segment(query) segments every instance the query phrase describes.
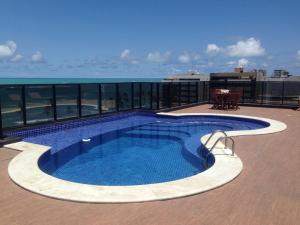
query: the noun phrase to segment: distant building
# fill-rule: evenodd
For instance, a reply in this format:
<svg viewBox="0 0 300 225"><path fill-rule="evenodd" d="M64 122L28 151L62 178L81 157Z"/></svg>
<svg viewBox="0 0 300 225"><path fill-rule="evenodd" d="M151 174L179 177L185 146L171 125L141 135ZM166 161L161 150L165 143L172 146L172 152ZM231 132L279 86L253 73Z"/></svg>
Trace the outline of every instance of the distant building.
<svg viewBox="0 0 300 225"><path fill-rule="evenodd" d="M244 68L240 67L236 67L238 68L234 68L234 72L237 73L243 73L244 72Z"/></svg>
<svg viewBox="0 0 300 225"><path fill-rule="evenodd" d="M256 73L256 79L257 81L261 81L265 79L267 76L267 71L262 69L258 69L257 71L256 69L252 71Z"/></svg>
<svg viewBox="0 0 300 225"><path fill-rule="evenodd" d="M278 70L274 70L274 72L272 77L275 78L287 78L291 76L288 71L284 70L280 70L282 69Z"/></svg>
<svg viewBox="0 0 300 225"><path fill-rule="evenodd" d="M288 71L284 70L274 70L273 75L269 77L266 77L262 80L267 81L298 81L299 83L300 79L300 76L295 75L291 75Z"/></svg>
<svg viewBox="0 0 300 225"><path fill-rule="evenodd" d="M284 70L274 70L274 74L271 76L267 76L267 70L257 69L250 71L246 71L242 68L235 68L233 72L226 72L210 73L210 75L206 75L194 72L184 73L177 74L171 75L162 81L175 82L182 82L205 81L213 80L227 81L264 81L300 81L300 76L292 76L288 71Z"/></svg>
<svg viewBox="0 0 300 225"><path fill-rule="evenodd" d="M179 74L171 75L163 80L164 81L166 81L171 82L169 81L176 82L185 82L202 81L209 81L209 75L206 75L194 72L191 72L187 73L183 73Z"/></svg>
<svg viewBox="0 0 300 225"><path fill-rule="evenodd" d="M300 75L290 75L287 77L273 77L275 76L267 77L263 80L265 81L296 81L300 82Z"/></svg>
<svg viewBox="0 0 300 225"><path fill-rule="evenodd" d="M210 80L252 80L256 81L263 80L266 76L266 71L264 70L255 70L247 72L245 72L243 68L235 68L233 72L224 72L214 73L210 73Z"/></svg>

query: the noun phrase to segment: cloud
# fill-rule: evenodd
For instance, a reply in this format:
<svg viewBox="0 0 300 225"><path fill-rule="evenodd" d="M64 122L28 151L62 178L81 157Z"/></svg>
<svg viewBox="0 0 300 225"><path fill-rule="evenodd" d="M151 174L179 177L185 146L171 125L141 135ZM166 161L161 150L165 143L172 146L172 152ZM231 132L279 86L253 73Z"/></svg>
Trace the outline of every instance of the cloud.
<svg viewBox="0 0 300 225"><path fill-rule="evenodd" d="M120 57L120 59L127 62L127 63L135 65L139 64L139 61L131 57L130 51L129 49L125 49L121 52Z"/></svg>
<svg viewBox="0 0 300 225"><path fill-rule="evenodd" d="M219 54L221 54L224 56L244 58L247 57L251 57L262 56L266 54L266 51L259 40L253 37L243 40L238 41L234 44L226 46L219 46L216 44L208 44L206 49L206 53L209 55L215 56ZM231 66L239 63L234 61L230 61L226 63L226 65ZM245 63L245 60L241 60L244 61Z"/></svg>
<svg viewBox="0 0 300 225"><path fill-rule="evenodd" d="M13 41L8 41L4 44L0 45L0 59L3 58L7 58L13 56L13 55L15 52L17 48L17 46L15 42Z"/></svg>
<svg viewBox="0 0 300 225"><path fill-rule="evenodd" d="M18 61L22 60L23 56L20 54L18 54L16 55L9 60L12 62L20 62Z"/></svg>
<svg viewBox="0 0 300 225"><path fill-rule="evenodd" d="M247 66L249 63L249 61L247 59L243 58L239 60L238 61L238 66L243 68Z"/></svg>
<svg viewBox="0 0 300 225"><path fill-rule="evenodd" d="M230 61L226 63L226 65L231 66L233 66L237 64L237 62L235 61Z"/></svg>
<svg viewBox="0 0 300 225"><path fill-rule="evenodd" d="M130 50L128 49L126 49L122 51L120 55L120 57L122 60L126 60L130 58Z"/></svg>
<svg viewBox="0 0 300 225"><path fill-rule="evenodd" d="M234 57L246 57L261 56L265 54L265 50L261 45L261 41L256 39L252 37L244 41L238 41L235 45L231 45L226 47L226 52L229 56Z"/></svg>
<svg viewBox="0 0 300 225"><path fill-rule="evenodd" d="M161 53L157 51L158 52L150 52L147 56L147 61L160 63L165 62L171 57L171 52L168 51L163 54L161 54Z"/></svg>
<svg viewBox="0 0 300 225"><path fill-rule="evenodd" d="M44 59L42 53L39 51L35 52L31 57L31 61L35 63L39 63L44 61Z"/></svg>
<svg viewBox="0 0 300 225"><path fill-rule="evenodd" d="M134 65L140 64L139 63L139 61L137 60L130 60L129 62Z"/></svg>
<svg viewBox="0 0 300 225"><path fill-rule="evenodd" d="M215 63L213 62L208 62L204 64L199 65L201 66L199 67L206 68L214 66Z"/></svg>
<svg viewBox="0 0 300 225"><path fill-rule="evenodd" d="M262 63L263 68L264 67L268 67L269 66L268 63Z"/></svg>
<svg viewBox="0 0 300 225"><path fill-rule="evenodd" d="M297 51L297 56L296 56L298 61L300 62L300 50Z"/></svg>
<svg viewBox="0 0 300 225"><path fill-rule="evenodd" d="M230 61L225 64L229 65L235 65L236 63L236 61Z"/></svg>
<svg viewBox="0 0 300 225"><path fill-rule="evenodd" d="M183 64L185 64L189 63L191 59L190 55L186 52L184 52L184 53L178 56L178 61Z"/></svg>
<svg viewBox="0 0 300 225"><path fill-rule="evenodd" d="M208 44L207 46L206 53L209 54L218 54L221 50L222 49L215 44Z"/></svg>
<svg viewBox="0 0 300 225"><path fill-rule="evenodd" d="M193 60L197 61L201 59L201 56L198 54L196 54L193 56Z"/></svg>

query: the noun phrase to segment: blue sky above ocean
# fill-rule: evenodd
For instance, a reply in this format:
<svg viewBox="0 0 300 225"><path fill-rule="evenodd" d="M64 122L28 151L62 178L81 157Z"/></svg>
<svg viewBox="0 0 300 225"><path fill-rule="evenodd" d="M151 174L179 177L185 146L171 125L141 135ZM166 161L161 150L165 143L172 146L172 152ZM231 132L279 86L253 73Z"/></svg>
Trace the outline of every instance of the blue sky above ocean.
<svg viewBox="0 0 300 225"><path fill-rule="evenodd" d="M68 0L60 1L56 0L46 1L30 0L26 1L8 0L2 0L0 10L0 77L36 77L40 78L53 77L77 77L108 78L125 77L148 78L163 77L169 74L190 71L197 71L203 73L222 71L230 71L237 66L244 66L247 70L256 69L267 69L270 75L273 69L288 69L292 74L300 75L300 1L266 0L239 1L235 0L221 1L212 0L208 1L185 0L143 1L134 0L120 1L113 0L107 1L74 1Z"/></svg>

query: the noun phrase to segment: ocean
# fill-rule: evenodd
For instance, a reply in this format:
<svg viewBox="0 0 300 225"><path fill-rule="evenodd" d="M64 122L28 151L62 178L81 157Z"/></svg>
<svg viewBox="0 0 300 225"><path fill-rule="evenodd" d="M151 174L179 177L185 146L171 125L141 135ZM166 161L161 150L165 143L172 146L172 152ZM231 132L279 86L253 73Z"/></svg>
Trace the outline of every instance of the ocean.
<svg viewBox="0 0 300 225"><path fill-rule="evenodd" d="M18 84L61 84L80 83L114 83L135 82L159 82L164 78L112 78L0 78L0 85L6 85L11 84L9 85Z"/></svg>

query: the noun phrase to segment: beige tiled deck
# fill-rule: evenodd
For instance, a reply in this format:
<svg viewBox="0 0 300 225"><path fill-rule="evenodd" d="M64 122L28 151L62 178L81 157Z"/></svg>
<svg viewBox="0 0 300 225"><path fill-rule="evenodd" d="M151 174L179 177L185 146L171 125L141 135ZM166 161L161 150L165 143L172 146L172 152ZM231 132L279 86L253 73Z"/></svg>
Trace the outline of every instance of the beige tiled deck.
<svg viewBox="0 0 300 225"><path fill-rule="evenodd" d="M0 225L9 225L18 224L22 225L33 224L43 225L48 224L73 224L107 224L111 225L136 224L164 224L180 225L199 224L212 225L216 224L229 225L239 224L244 225L267 225L271 224L286 225L299 224L300 217L300 112L287 109L242 107L237 111L229 111L229 113L266 117L287 123L288 129L280 133L265 135L236 137L236 151L243 162L244 168L240 176L232 182L220 188L201 194L180 199L142 203L120 204L91 204L70 202L52 199L37 195L24 190L13 183L8 177L7 166L11 158L19 152L10 150L0 150ZM191 112L211 112L215 113L220 111L209 109L209 104L177 111L182 113Z"/></svg>

